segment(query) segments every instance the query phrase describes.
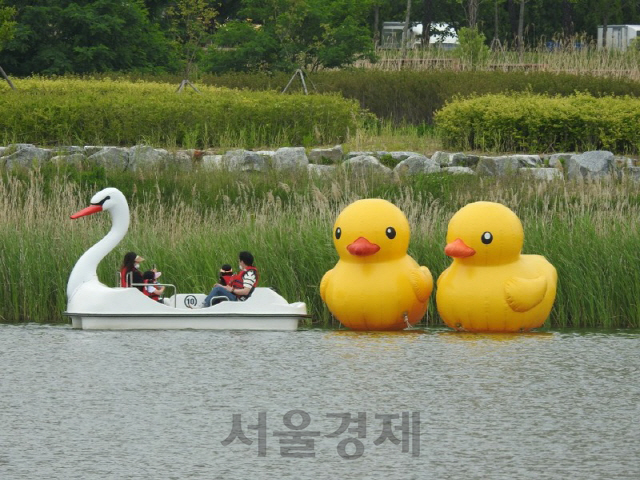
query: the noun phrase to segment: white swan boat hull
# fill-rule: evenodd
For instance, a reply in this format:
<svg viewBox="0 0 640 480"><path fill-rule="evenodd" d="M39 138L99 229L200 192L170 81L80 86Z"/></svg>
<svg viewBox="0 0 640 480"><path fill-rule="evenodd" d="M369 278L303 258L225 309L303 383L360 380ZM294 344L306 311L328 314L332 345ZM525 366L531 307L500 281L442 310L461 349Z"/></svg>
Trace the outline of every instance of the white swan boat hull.
<svg viewBox="0 0 640 480"><path fill-rule="evenodd" d="M282 297L269 288L256 288L252 296L245 302L234 302L226 301L208 308L200 308L206 295L200 294L180 294L165 300L166 304L162 304L148 298L136 289L130 288L104 288L98 298L82 296L75 302L70 302L67 311L63 313L69 317L73 328L87 330L158 330L187 329L210 330L267 330L292 331L297 329L300 319L308 317L305 304L301 302L290 304Z"/></svg>

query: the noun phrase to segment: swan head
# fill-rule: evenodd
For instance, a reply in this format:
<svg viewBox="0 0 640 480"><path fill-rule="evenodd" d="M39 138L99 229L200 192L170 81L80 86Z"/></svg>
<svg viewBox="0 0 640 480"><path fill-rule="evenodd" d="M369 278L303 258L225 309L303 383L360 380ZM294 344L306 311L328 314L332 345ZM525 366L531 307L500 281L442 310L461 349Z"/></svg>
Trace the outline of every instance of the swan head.
<svg viewBox="0 0 640 480"><path fill-rule="evenodd" d="M110 187L102 190L94 195L91 199L89 206L77 212L70 217L71 219L75 219L102 211L109 211L112 215L118 211L126 211L128 217L128 207L126 199L122 192L115 188Z"/></svg>

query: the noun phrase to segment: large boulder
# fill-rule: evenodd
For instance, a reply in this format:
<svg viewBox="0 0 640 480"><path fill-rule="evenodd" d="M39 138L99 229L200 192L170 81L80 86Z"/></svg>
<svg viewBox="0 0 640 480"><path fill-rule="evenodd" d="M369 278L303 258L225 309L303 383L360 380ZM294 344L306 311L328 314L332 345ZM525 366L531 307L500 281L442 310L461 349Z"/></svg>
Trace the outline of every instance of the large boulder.
<svg viewBox="0 0 640 480"><path fill-rule="evenodd" d="M223 167L223 155L204 155L201 159L201 164L204 169L211 170Z"/></svg>
<svg viewBox="0 0 640 480"><path fill-rule="evenodd" d="M319 164L336 164L341 162L344 156L343 149L341 145L337 145L332 148L317 148L311 150L308 156L309 162Z"/></svg>
<svg viewBox="0 0 640 480"><path fill-rule="evenodd" d="M304 147L285 147L277 149L271 160L273 167L278 170L291 170L299 168L306 168L309 163Z"/></svg>
<svg viewBox="0 0 640 480"><path fill-rule="evenodd" d="M447 152L437 151L431 158L442 167L454 166L459 167L475 167L479 160L479 156L465 154L461 152L451 153Z"/></svg>
<svg viewBox="0 0 640 480"><path fill-rule="evenodd" d="M127 168L129 160L129 153L127 148L113 147L103 147L102 149L88 157L88 161L104 167L108 169L114 169L123 170Z"/></svg>
<svg viewBox="0 0 640 480"><path fill-rule="evenodd" d="M221 162L221 166L230 170L241 171L256 171L263 172L268 170L268 160L252 151L240 150L233 150L231 151L227 151L222 157Z"/></svg>
<svg viewBox="0 0 640 480"><path fill-rule="evenodd" d="M102 146L84 146L83 149L83 153L88 157L100 151L105 147Z"/></svg>
<svg viewBox="0 0 640 480"><path fill-rule="evenodd" d="M14 152L4 156L3 161L6 168L10 169L14 167L23 167L28 168L35 165L39 166L48 160L53 156L52 150L48 149L39 148L32 145L22 144L16 144L18 145L9 146L8 151L17 148Z"/></svg>
<svg viewBox="0 0 640 480"><path fill-rule="evenodd" d="M134 171L140 168L153 168L166 166L169 162L170 155L165 149L155 149L152 147L144 145L137 145L129 149L129 157L128 168Z"/></svg>
<svg viewBox="0 0 640 480"><path fill-rule="evenodd" d="M391 174L393 170L381 164L379 160L375 157L370 155L363 155L351 158L345 161L342 166L348 170L355 173L367 173L375 171L386 174Z"/></svg>
<svg viewBox="0 0 640 480"><path fill-rule="evenodd" d="M349 159L361 156L376 156L377 158L378 154L376 152L368 151L352 151L347 154L347 159Z"/></svg>
<svg viewBox="0 0 640 480"><path fill-rule="evenodd" d="M449 167L443 167L440 171L445 172L452 174L462 174L475 175L476 173L473 169L469 167L459 166L453 166Z"/></svg>
<svg viewBox="0 0 640 480"><path fill-rule="evenodd" d="M508 156L493 157L485 156L480 156L476 170L476 173L480 175L495 176L500 176L512 174L515 174L521 166L519 159Z"/></svg>
<svg viewBox="0 0 640 480"><path fill-rule="evenodd" d="M7 147L0 147L0 157L3 157L6 151L7 151Z"/></svg>
<svg viewBox="0 0 640 480"><path fill-rule="evenodd" d="M572 155L568 162L567 178L570 180L591 179L607 177L613 173L614 169L614 156L612 152L608 151L591 151L576 155Z"/></svg>
<svg viewBox="0 0 640 480"><path fill-rule="evenodd" d="M433 160L421 155L415 155L401 161L394 169L394 172L400 175L413 175L427 173L435 173L440 171L440 165Z"/></svg>
<svg viewBox="0 0 640 480"><path fill-rule="evenodd" d="M564 178L561 170L554 168L522 168L518 171L521 175L537 180L553 181L554 180L563 180Z"/></svg>
<svg viewBox="0 0 640 480"><path fill-rule="evenodd" d="M569 160L574 153L558 153L550 155L548 165L549 163L549 167L556 168L564 168L564 165L567 165Z"/></svg>

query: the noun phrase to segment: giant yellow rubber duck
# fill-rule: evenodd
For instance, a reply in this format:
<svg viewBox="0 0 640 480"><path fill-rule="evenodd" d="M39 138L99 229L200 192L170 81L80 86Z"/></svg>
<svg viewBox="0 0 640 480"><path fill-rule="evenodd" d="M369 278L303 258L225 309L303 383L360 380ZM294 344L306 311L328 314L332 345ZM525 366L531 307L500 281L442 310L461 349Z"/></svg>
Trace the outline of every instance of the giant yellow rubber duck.
<svg viewBox="0 0 640 480"><path fill-rule="evenodd" d="M439 314L449 327L459 330L478 332L512 332L527 331L541 326L549 315L556 295L557 275L555 268L541 255L521 255L524 237L522 224L514 212L500 203L476 202L467 205L458 211L449 222L446 241L445 254L453 258L452 265L442 273L437 282L436 304Z"/></svg>
<svg viewBox="0 0 640 480"><path fill-rule="evenodd" d="M335 267L323 276L320 287L321 297L335 317L346 327L357 330L400 330L418 322L426 313L428 300L433 288L433 280L430 272L425 266L419 266L415 260L407 254L410 236L409 222L401 210L388 201L380 199L365 199L354 202L342 211L335 222L333 233L333 241L340 258Z"/></svg>

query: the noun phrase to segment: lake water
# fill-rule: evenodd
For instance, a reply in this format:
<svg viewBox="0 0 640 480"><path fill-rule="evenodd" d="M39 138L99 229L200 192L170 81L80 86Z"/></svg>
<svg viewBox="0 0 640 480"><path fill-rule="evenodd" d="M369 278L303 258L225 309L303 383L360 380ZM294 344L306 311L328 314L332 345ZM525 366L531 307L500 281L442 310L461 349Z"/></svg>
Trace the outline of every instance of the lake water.
<svg viewBox="0 0 640 480"><path fill-rule="evenodd" d="M102 332L75 331L66 326L0 325L0 479L106 479L268 478L503 479L640 479L640 332L561 332L520 335L475 335L436 330L389 333L363 333L315 330L282 333L272 332L154 331Z"/></svg>

